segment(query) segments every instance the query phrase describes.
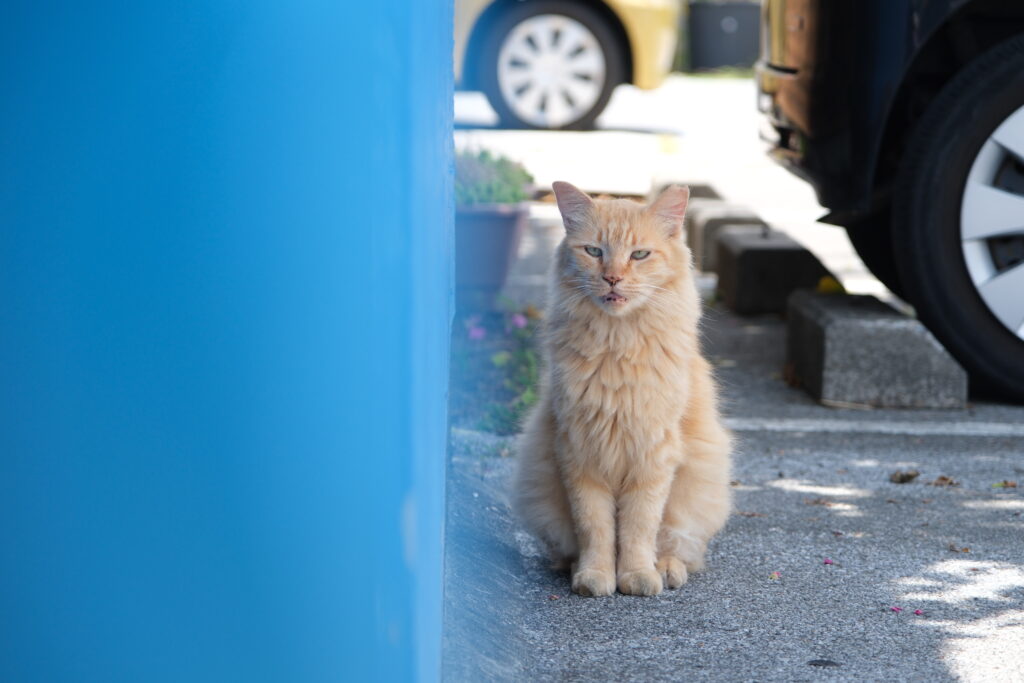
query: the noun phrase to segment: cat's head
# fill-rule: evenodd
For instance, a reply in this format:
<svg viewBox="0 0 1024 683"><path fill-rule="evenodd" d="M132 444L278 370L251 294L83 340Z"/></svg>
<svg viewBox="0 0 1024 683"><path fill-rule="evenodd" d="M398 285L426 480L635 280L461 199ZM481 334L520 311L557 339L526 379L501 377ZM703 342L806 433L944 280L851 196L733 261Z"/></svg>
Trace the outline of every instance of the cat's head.
<svg viewBox="0 0 1024 683"><path fill-rule="evenodd" d="M566 235L558 275L565 288L578 296L588 298L605 312L617 316L647 305L656 305L680 279L690 277L690 254L682 240L683 219L689 196L689 188L671 186L648 206L627 200L593 199L567 182L554 182L553 187L566 231Z"/></svg>

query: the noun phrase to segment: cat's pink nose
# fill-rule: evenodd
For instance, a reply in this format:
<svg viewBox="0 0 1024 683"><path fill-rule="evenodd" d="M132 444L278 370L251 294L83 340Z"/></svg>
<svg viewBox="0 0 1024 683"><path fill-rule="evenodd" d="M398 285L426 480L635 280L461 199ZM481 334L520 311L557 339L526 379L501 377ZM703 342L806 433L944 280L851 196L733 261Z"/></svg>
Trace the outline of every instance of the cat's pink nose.
<svg viewBox="0 0 1024 683"><path fill-rule="evenodd" d="M610 285L613 286L622 280L623 278L620 276L609 274L607 274L602 276L604 280Z"/></svg>

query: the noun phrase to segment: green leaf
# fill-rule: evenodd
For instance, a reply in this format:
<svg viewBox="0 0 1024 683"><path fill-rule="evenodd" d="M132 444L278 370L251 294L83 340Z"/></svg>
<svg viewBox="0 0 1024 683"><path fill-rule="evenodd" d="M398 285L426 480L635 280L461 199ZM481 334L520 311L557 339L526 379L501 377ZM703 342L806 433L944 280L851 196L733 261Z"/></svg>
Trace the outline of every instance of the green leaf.
<svg viewBox="0 0 1024 683"><path fill-rule="evenodd" d="M533 178L522 165L503 157L496 157L485 150L476 153L470 152L459 153L455 160L455 180L454 187L456 203L460 206L489 203L514 203L523 201L528 198L527 189Z"/></svg>
<svg viewBox="0 0 1024 683"><path fill-rule="evenodd" d="M531 386L524 391L519 398L524 407L529 407L535 404L537 400L537 395L535 389Z"/></svg>

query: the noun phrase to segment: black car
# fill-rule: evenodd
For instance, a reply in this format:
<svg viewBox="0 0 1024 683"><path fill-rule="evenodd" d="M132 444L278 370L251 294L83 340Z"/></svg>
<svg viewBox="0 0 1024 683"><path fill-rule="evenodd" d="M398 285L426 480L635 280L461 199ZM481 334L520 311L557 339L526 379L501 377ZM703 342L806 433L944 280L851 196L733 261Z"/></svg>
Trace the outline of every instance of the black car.
<svg viewBox="0 0 1024 683"><path fill-rule="evenodd" d="M973 387L1024 400L1024 2L1017 0L764 0L762 22L762 53L758 68L760 108L768 117L774 157L815 186L820 203L830 211L822 220L844 226L863 261L888 287L914 305L920 318L971 374Z"/></svg>

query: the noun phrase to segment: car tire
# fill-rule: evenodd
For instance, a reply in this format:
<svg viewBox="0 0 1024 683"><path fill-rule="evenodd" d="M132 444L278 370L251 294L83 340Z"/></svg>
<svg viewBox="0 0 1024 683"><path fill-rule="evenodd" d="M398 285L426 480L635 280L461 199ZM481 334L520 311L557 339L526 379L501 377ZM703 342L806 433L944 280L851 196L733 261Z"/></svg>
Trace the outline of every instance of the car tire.
<svg viewBox="0 0 1024 683"><path fill-rule="evenodd" d="M582 3L559 0L544 0L513 4L496 16L486 31L475 72L479 84L504 126L514 128L590 130L608 102L615 87L624 81L624 56L616 34L602 15ZM543 71L545 63L556 65Z"/></svg>
<svg viewBox="0 0 1024 683"><path fill-rule="evenodd" d="M996 228L993 219L1016 218L1016 212L998 208L979 192L995 190L1013 206L1024 207L1024 186L1018 195L1007 183L1024 178L1024 144L1012 154L1003 147L1007 131L1024 132L1024 109L1024 35L1001 44L972 62L948 83L930 105L912 133L902 162L894 196L894 243L897 249L900 282L922 321L970 373L972 391L1024 401L1024 261L998 263L994 244L1009 240L1013 249L1024 246L1024 210L1016 228ZM997 170L980 176L978 163L1001 150L1010 155ZM974 198L983 196L988 203L977 203Z"/></svg>
<svg viewBox="0 0 1024 683"><path fill-rule="evenodd" d="M892 238L891 215L889 211L884 212L849 223L845 227L849 239L855 251L867 268L892 292L898 296L904 297L903 289L899 280L899 271Z"/></svg>

